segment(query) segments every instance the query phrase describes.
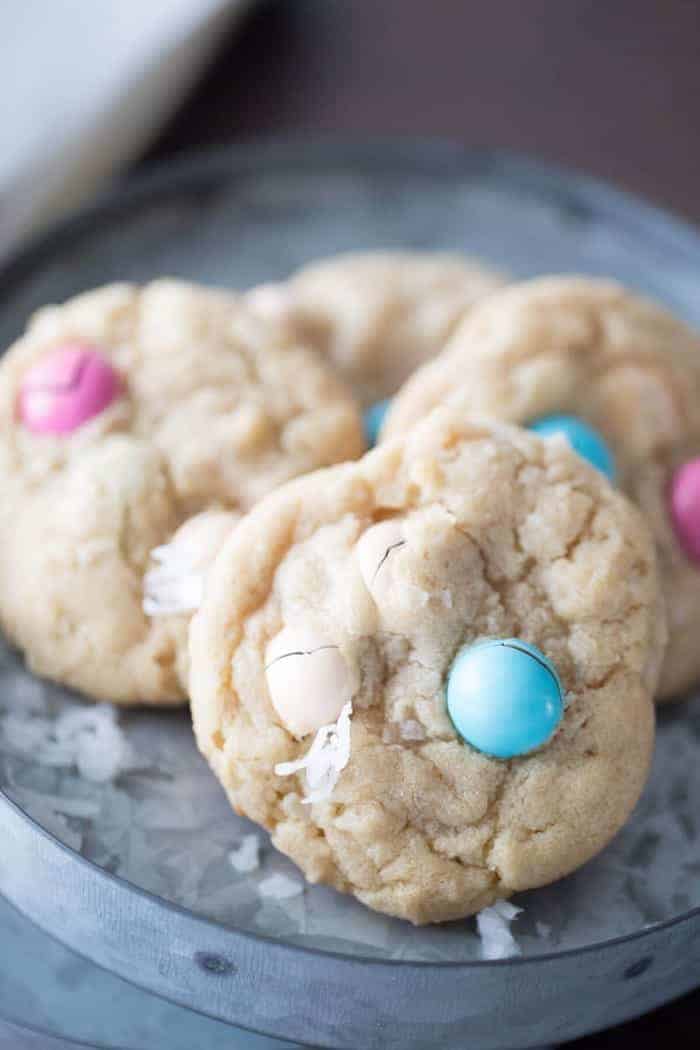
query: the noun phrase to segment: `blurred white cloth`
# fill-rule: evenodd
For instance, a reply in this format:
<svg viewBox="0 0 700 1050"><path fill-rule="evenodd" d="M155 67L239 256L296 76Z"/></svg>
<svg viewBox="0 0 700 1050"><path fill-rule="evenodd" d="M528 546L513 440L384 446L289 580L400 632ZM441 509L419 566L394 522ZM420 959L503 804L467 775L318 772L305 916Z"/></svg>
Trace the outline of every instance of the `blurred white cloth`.
<svg viewBox="0 0 700 1050"><path fill-rule="evenodd" d="M183 98L234 17L245 5L245 0L0 0L0 258L17 239L91 193L105 178L138 154Z"/></svg>

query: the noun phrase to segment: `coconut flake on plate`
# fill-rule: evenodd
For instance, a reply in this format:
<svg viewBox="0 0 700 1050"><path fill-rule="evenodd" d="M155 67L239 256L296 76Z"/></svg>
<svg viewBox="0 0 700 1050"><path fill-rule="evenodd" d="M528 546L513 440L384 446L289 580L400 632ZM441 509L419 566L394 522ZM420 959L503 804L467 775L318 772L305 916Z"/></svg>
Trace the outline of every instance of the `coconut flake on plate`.
<svg viewBox="0 0 700 1050"><path fill-rule="evenodd" d="M68 708L55 718L13 712L0 717L0 731L10 749L43 765L61 768L76 768L79 775L94 783L105 783L113 780L121 773L133 768L135 759L133 751L118 723L115 708L107 704L97 704L93 706Z"/></svg>
<svg viewBox="0 0 700 1050"><path fill-rule="evenodd" d="M488 960L503 959L521 954L521 949L511 932L510 925L523 909L515 906L507 901L498 901L492 905L483 909L476 916L477 931L481 940L481 957Z"/></svg>
<svg viewBox="0 0 700 1050"><path fill-rule="evenodd" d="M260 844L259 835L252 833L243 836L239 846L231 850L228 855L229 862L236 871L243 874L252 872L260 867Z"/></svg>
<svg viewBox="0 0 700 1050"><path fill-rule="evenodd" d="M11 794L16 801L31 812L44 808L56 815L86 820L92 820L100 814L100 804L95 799L79 797L51 796L39 793L28 788L18 786L13 788Z"/></svg>
<svg viewBox="0 0 700 1050"><path fill-rule="evenodd" d="M44 828L74 850L80 850L83 843L83 834L75 820L92 820L99 814L100 806L95 800L76 797L67 798L45 795L24 787L15 786L7 792L13 800Z"/></svg>
<svg viewBox="0 0 700 1050"><path fill-rule="evenodd" d="M287 776L305 770L306 796L301 800L304 805L326 800L330 798L342 771L346 766L350 757L350 720L353 705L349 702L344 705L336 722L322 727L318 730L310 749L302 758L295 761L277 764L274 771L279 776Z"/></svg>
<svg viewBox="0 0 700 1050"><path fill-rule="evenodd" d="M303 894L304 890L304 884L298 879L293 878L283 873L276 873L268 876L261 881L258 885L258 893L263 897L278 900L285 900L293 898Z"/></svg>

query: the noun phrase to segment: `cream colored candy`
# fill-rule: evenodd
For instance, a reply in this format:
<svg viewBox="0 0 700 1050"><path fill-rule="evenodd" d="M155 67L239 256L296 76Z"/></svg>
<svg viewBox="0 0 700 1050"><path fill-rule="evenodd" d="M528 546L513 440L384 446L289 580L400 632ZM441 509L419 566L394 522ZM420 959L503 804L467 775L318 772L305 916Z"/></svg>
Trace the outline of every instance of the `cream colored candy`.
<svg viewBox="0 0 700 1050"><path fill-rule="evenodd" d="M350 701L357 687L356 677L337 645L310 626L286 626L268 644L265 655L267 684L272 704L286 729L296 737L301 738L338 719L345 704Z"/></svg>
<svg viewBox="0 0 700 1050"><path fill-rule="evenodd" d="M357 543L356 552L361 575L367 588L371 593L376 585L379 575L394 551L406 542L404 537L402 524L395 520L387 520L378 523L365 531Z"/></svg>

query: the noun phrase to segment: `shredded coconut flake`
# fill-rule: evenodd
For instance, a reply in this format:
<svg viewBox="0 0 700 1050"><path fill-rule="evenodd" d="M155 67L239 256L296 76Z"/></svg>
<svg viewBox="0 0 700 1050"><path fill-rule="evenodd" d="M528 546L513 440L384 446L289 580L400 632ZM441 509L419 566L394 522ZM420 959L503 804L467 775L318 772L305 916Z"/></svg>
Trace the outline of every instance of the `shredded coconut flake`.
<svg viewBox="0 0 700 1050"><path fill-rule="evenodd" d="M100 805L97 800L89 798L54 796L47 796L25 788L15 788L12 795L20 805L26 805L29 810L43 807L60 816L88 820L96 818L100 812Z"/></svg>
<svg viewBox="0 0 700 1050"><path fill-rule="evenodd" d="M300 759L292 762L282 763L275 766L275 773L280 776L288 776L305 769L306 796L301 802L308 804L326 800L331 796L341 773L348 763L350 756L350 719L352 712L352 705L349 701L343 707L336 723L324 726L319 729L307 754Z"/></svg>
<svg viewBox="0 0 700 1050"><path fill-rule="evenodd" d="M47 830L76 851L81 849L83 840L83 833L72 825L66 814L62 812L57 799L23 788L13 788L9 793L16 803L26 811Z"/></svg>
<svg viewBox="0 0 700 1050"><path fill-rule="evenodd" d="M510 931L510 924L523 910L506 901L498 901L494 904L480 911L476 916L477 930L481 940L481 954L484 959L492 960L521 955L521 949Z"/></svg>
<svg viewBox="0 0 700 1050"><path fill-rule="evenodd" d="M240 873L249 873L259 868L260 864L260 847L259 836L254 833L243 836L239 846L229 852L228 857L230 863L235 870Z"/></svg>
<svg viewBox="0 0 700 1050"><path fill-rule="evenodd" d="M197 610L202 601L204 586L204 578L202 573L195 570L195 555L188 545L175 542L154 548L151 552L151 558L158 566L145 574L143 606L144 612L149 616L158 616L191 613Z"/></svg>
<svg viewBox="0 0 700 1050"><path fill-rule="evenodd" d="M0 720L0 726L4 739L12 750L27 756L44 765L61 768L75 767L81 776L94 783L105 783L113 780L122 772L134 767L135 756L124 734L118 724L115 709L106 703L88 707L78 707L66 710L55 719L14 713L5 715Z"/></svg>
<svg viewBox="0 0 700 1050"><path fill-rule="evenodd" d="M283 873L278 873L268 876L259 883L258 890L260 896L280 900L286 900L301 895L304 891L303 883Z"/></svg>

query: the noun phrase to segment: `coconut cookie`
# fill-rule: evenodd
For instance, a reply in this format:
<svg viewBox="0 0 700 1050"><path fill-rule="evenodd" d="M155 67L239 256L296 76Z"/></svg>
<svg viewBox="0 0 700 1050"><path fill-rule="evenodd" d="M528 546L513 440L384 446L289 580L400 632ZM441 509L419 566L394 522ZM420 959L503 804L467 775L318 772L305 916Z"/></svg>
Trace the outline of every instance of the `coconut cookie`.
<svg viewBox="0 0 700 1050"><path fill-rule="evenodd" d="M659 690L659 700L677 696L700 678L700 510L700 339L687 326L659 306L641 298L613 282L556 276L516 285L497 294L462 324L440 357L416 373L394 400L383 431L388 437L403 432L445 398L465 412L481 411L530 427L545 436L562 435L582 455L616 482L641 508L655 536L668 611L670 640Z"/></svg>
<svg viewBox="0 0 700 1050"><path fill-rule="evenodd" d="M366 408L391 396L416 368L440 350L462 316L479 300L504 283L504 278L477 262L458 255L398 252L339 255L302 268L285 283L261 286L248 293L249 302L266 316L277 320L331 359ZM368 416L368 432L373 437L382 406Z"/></svg>
<svg viewBox="0 0 700 1050"><path fill-rule="evenodd" d="M296 475L362 453L361 418L349 394L314 353L285 338L253 314L238 297L173 281L158 281L141 288L126 284L113 285L38 312L25 334L4 356L0 368L0 620L7 635L25 652L30 669L101 699L123 702L175 702L185 699L186 627L206 566L238 515L276 485ZM212 513L177 533L188 519L208 510Z"/></svg>
<svg viewBox="0 0 700 1050"><path fill-rule="evenodd" d="M653 739L653 693L661 660L663 625L652 542L637 510L562 442L548 442L510 426L440 408L404 438L385 444L359 461L298 479L262 500L229 537L209 577L206 596L190 627L192 709L197 741L237 811L268 828L277 847L296 862L311 882L326 882L380 911L421 923L464 917L516 891L548 883L575 869L600 850L628 817L647 775Z"/></svg>

